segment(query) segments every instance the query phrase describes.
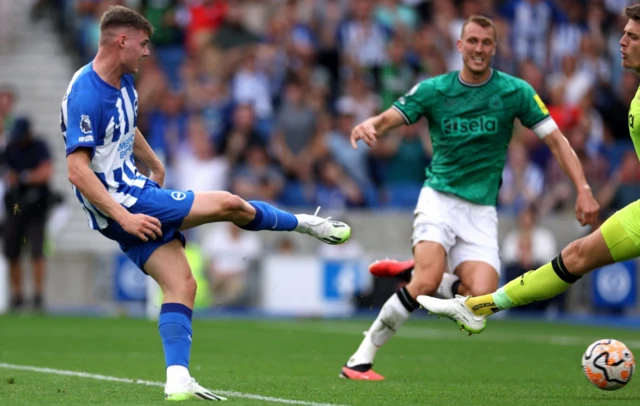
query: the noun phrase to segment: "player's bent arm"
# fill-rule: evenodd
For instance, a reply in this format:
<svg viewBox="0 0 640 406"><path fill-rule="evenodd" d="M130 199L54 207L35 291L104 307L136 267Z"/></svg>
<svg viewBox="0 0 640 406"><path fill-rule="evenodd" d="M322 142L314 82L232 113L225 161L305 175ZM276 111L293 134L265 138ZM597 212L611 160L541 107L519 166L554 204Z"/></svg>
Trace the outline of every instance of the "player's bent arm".
<svg viewBox="0 0 640 406"><path fill-rule="evenodd" d="M151 172L150 179L162 186L164 182L165 174L165 170L164 166L150 146L138 128L136 128L136 135L134 139L133 151L134 157L145 163L149 168Z"/></svg>
<svg viewBox="0 0 640 406"><path fill-rule="evenodd" d="M375 128L377 136L379 137L389 131L402 125L406 124L404 117L395 109L392 107L380 114L376 116L370 118L363 123L369 122Z"/></svg>
<svg viewBox="0 0 640 406"><path fill-rule="evenodd" d="M586 180L582 166L579 159L567 140L558 128L556 128L542 139L549 148L565 173L572 181L578 193L588 192L591 193L591 189Z"/></svg>
<svg viewBox="0 0 640 406"><path fill-rule="evenodd" d="M386 132L405 123L403 116L399 112L392 108L389 108L381 114L371 117L359 124L352 130L350 138L353 148L357 149L357 144L358 140L362 140L370 147L376 144L377 138Z"/></svg>
<svg viewBox="0 0 640 406"><path fill-rule="evenodd" d="M103 213L120 224L124 221L130 213L112 198L93 171L90 167L91 157L91 151L85 148L79 148L67 156L68 179L82 194L88 200Z"/></svg>

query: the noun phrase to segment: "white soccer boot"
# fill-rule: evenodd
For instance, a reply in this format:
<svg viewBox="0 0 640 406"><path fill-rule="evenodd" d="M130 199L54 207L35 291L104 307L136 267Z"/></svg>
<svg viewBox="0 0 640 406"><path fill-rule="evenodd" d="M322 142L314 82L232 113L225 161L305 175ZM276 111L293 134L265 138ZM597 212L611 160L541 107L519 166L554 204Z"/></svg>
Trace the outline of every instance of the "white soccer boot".
<svg viewBox="0 0 640 406"><path fill-rule="evenodd" d="M466 330L470 334L478 334L482 332L486 325L486 317L476 315L463 303L469 298L458 295L452 299L440 299L423 295L419 295L416 300L419 304L432 314L439 316L446 317L452 320L461 327L462 330Z"/></svg>
<svg viewBox="0 0 640 406"><path fill-rule="evenodd" d="M333 245L341 244L347 241L350 237L351 233L351 229L346 223L337 221L330 221L331 217L325 218L318 217L317 215L321 207L318 207L314 215L302 214L295 215L298 220L298 225L294 230L298 232L310 235L328 244Z"/></svg>
<svg viewBox="0 0 640 406"><path fill-rule="evenodd" d="M170 401L202 400L213 401L222 401L227 400L227 398L214 394L210 391L197 383L194 378L191 378L183 387L175 388L171 388L165 387L165 400Z"/></svg>

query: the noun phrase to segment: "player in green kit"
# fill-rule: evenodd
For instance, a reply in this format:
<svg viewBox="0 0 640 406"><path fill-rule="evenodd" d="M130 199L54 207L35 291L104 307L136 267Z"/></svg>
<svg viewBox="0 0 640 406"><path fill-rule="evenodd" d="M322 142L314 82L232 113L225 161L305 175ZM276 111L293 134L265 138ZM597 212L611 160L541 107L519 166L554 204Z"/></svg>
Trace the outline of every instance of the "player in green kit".
<svg viewBox="0 0 640 406"><path fill-rule="evenodd" d="M511 281L494 293L476 297L461 297L445 300L424 296L418 296L418 302L430 312L451 318L464 329L472 333L480 333L485 327L486 317L499 311L551 298L565 291L583 275L593 270L612 263L640 257L640 199L618 211L603 223L601 227L587 236L571 243L552 261ZM624 15L629 19L624 29L624 33L620 41L623 67L640 73L640 3L625 8ZM637 154L640 160L640 87L630 105L628 120L629 131Z"/></svg>
<svg viewBox="0 0 640 406"><path fill-rule="evenodd" d="M496 49L496 31L494 23L486 17L472 16L465 23L457 45L464 62L462 70L421 81L380 115L367 119L352 130L351 139L354 149L360 139L371 147L386 131L404 124L413 124L423 116L428 120L433 148L433 159L426 171L426 180L415 209L412 240L415 265L413 275L409 283L388 299L357 350L342 368L340 377L361 380L380 380L384 378L372 370L374 358L379 348L384 345L419 306L417 297L435 294L446 270L455 273L460 279L459 291L465 294L481 295L498 289L500 262L498 247L496 203L506 156L516 118L542 138L577 189L576 216L582 225L595 222L599 208L586 182L580 162L533 88L524 81L490 68Z"/></svg>

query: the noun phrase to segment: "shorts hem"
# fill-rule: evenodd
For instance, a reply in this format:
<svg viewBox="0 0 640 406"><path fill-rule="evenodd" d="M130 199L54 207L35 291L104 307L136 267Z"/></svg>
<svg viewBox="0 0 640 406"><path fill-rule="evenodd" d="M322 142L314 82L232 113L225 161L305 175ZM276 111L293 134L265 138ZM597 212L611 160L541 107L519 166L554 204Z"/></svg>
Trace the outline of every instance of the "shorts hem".
<svg viewBox="0 0 640 406"><path fill-rule="evenodd" d="M490 265L495 270L499 277L501 274L501 265L499 262L497 265L488 260L484 258L463 258L465 259L458 260L454 262L450 263L450 273L454 273L456 268L461 264L468 261L481 262Z"/></svg>

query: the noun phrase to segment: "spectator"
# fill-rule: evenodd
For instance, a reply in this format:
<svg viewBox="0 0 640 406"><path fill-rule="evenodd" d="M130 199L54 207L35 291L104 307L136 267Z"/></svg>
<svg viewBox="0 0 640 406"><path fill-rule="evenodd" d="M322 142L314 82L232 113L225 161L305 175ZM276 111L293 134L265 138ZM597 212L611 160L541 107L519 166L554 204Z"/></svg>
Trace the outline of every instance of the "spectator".
<svg viewBox="0 0 640 406"><path fill-rule="evenodd" d="M566 14L567 20L558 21L554 26L553 32L551 34L550 59L550 65L555 71L560 65L561 61L564 56L577 56L581 50L584 38L588 38L588 34L586 24L584 24L583 11L582 5L577 2L571 2L567 5Z"/></svg>
<svg viewBox="0 0 640 406"><path fill-rule="evenodd" d="M193 2L186 10L186 25L185 40L186 48L193 53L197 54L203 46L203 43L213 35L223 22L227 11L227 2L224 0L201 0Z"/></svg>
<svg viewBox="0 0 640 406"><path fill-rule="evenodd" d="M408 50L405 44L399 38L395 38L389 42L387 50L389 58L387 63L381 68L379 80L380 81L381 109L385 110L390 107L392 103L405 93L409 89L413 86L415 80L414 75L414 71L408 63L408 57L407 59Z"/></svg>
<svg viewBox="0 0 640 406"><path fill-rule="evenodd" d="M499 196L499 204L502 209L508 212L516 214L529 205L537 203L542 194L544 186L544 175L541 169L529 160L528 152L525 146L515 139L510 146L507 153L507 162L503 174L503 183L500 189Z"/></svg>
<svg viewBox="0 0 640 406"><path fill-rule="evenodd" d="M266 142L265 137L258 131L253 106L249 104L239 104L235 106L232 117L232 123L222 136L220 142L220 152L225 155L227 160L232 168L236 166L243 159L243 155L249 145Z"/></svg>
<svg viewBox="0 0 640 406"><path fill-rule="evenodd" d="M421 122L410 126L404 126L399 128L394 132L383 139L372 149L372 154L378 158L385 160L383 173L380 175L383 180L382 184L386 186L393 185L407 185L421 187L425 180L425 169L428 165L430 161L431 149L431 143L428 134L428 128Z"/></svg>
<svg viewBox="0 0 640 406"><path fill-rule="evenodd" d="M548 56L549 52L549 44L548 35L553 31L553 27L567 18L552 0L508 0L502 10L503 15L511 22L512 32L511 36L513 49L518 62L529 59L533 60L538 67L546 71L549 66Z"/></svg>
<svg viewBox="0 0 640 406"><path fill-rule="evenodd" d="M4 197L5 208L7 215L4 233L4 253L9 263L11 286L11 306L15 311L24 305L22 285L22 268L20 258L24 242L29 245L34 283L33 307L38 310L43 309L43 302L45 271L46 266L43 249L48 211L52 202L52 195L49 185L53 172L51 157L48 146L42 141L35 137L32 131L30 121L25 118L19 118L14 122L10 140L1 158L7 170L6 181L8 189Z"/></svg>
<svg viewBox="0 0 640 406"><path fill-rule="evenodd" d="M405 38L408 38L411 32L417 28L419 20L416 10L404 4L399 0L380 0L375 10L375 17L377 22L391 30L398 32L403 32Z"/></svg>
<svg viewBox="0 0 640 406"><path fill-rule="evenodd" d="M384 109L417 82L459 68L462 62L456 45L465 19L474 13L492 17L497 27L498 48L493 67L520 77L531 84L567 137L577 130L587 135L586 158L619 162L630 144L626 111L637 90L638 75L622 69L619 62L619 39L627 20L619 15L625 1L485 0L307 0L303 1L215 0L85 0L66 3L64 34L81 53L94 46L99 12L114 2L137 8L155 22L152 56L143 63L137 78L140 109L138 126L167 166L167 180L179 178L185 162L191 162L188 118L197 115L203 117L206 137L214 140L213 154L225 155L230 167L225 184L231 184L231 174L237 174L249 144L264 143L286 177L281 198L293 204L312 204L317 182L326 187L328 178L319 179L318 160L333 159L364 198L362 205L372 207L380 202L371 196L383 196L389 185L401 180L403 174L392 168L410 153L413 160L407 178L414 182L423 175L416 161L424 158L426 133L407 130L408 137L388 134L373 151L365 147L353 152L346 140L353 124ZM563 210L569 192L548 168L551 151L535 134L516 123L514 138L523 143L529 159L550 177L542 182L549 197L558 198L551 210ZM0 117L4 100L13 103L0 90ZM388 207L402 202L382 199ZM300 84L291 92L289 82ZM549 208L546 204L539 208L544 214ZM8 132L10 117L4 126Z"/></svg>
<svg viewBox="0 0 640 406"><path fill-rule="evenodd" d="M241 58L237 69L231 80L231 92L233 100L238 103L249 104L253 105L256 117L261 120L270 120L273 114L273 105L271 97L270 81L266 69L258 63L256 52L257 48L246 48L246 52Z"/></svg>
<svg viewBox="0 0 640 406"><path fill-rule="evenodd" d="M378 23L373 16L374 8L374 2L367 0L352 0L349 18L340 25L338 32L338 43L342 58L344 63L351 68L352 73L356 71L361 67L367 68L378 67L382 66L386 61L386 44L390 36L390 32L388 28Z"/></svg>
<svg viewBox="0 0 640 406"><path fill-rule="evenodd" d="M184 34L178 12L180 4L179 0L166 0L162 1L146 0L141 0L142 13L149 22L154 26L155 30L153 37L154 43L154 52L156 57L165 71L171 83L175 86L178 82L178 74L180 65L183 63L185 57L184 40Z"/></svg>
<svg viewBox="0 0 640 406"><path fill-rule="evenodd" d="M623 156L622 161L610 179L597 196L599 203L603 209L610 212L614 212L637 200L640 193L640 165L637 155L634 151L627 151Z"/></svg>
<svg viewBox="0 0 640 406"><path fill-rule="evenodd" d="M210 262L209 275L211 282L211 287L214 297L214 303L218 306L242 305L245 300L244 295L247 289L248 275L254 261L258 259L262 253L261 241L257 234L245 231L231 223L214 224L204 236L202 246L203 252Z"/></svg>
<svg viewBox="0 0 640 406"><path fill-rule="evenodd" d="M370 152L369 148L362 147L355 149L351 146L350 137L351 130L355 124L356 107L353 101L349 99L343 99L337 104L338 116L336 123L336 128L326 136L325 143L326 153L342 167L344 168L345 173L357 183L360 188L372 186L372 181L369 169L369 156Z"/></svg>
<svg viewBox="0 0 640 406"><path fill-rule="evenodd" d="M255 34L248 30L243 21L243 10L241 0L235 0L221 1L209 0L205 3L226 3L226 8L222 22L215 30L215 34L213 40L213 45L224 50L240 49L250 45L254 45L259 42L260 38Z"/></svg>
<svg viewBox="0 0 640 406"><path fill-rule="evenodd" d="M284 186L284 177L279 168L270 162L266 149L262 143L254 142L247 147L244 162L237 167L232 175L231 190L235 193L247 200L259 200L269 202L275 202L278 198Z"/></svg>
<svg viewBox="0 0 640 406"><path fill-rule="evenodd" d="M609 171L609 165L605 158L599 154L589 155L587 127L579 126L566 133L569 142L580 160L587 181L592 189L594 196L598 195L601 189L607 180L607 175ZM540 211L545 215L552 211L567 210L572 210L575 197L575 191L569 179L563 172L556 160L550 160L546 172L547 183L546 188L547 189L540 205Z"/></svg>
<svg viewBox="0 0 640 406"><path fill-rule="evenodd" d="M596 82L597 77L591 71L585 70L578 70L577 61L577 57L573 55L564 55L561 60L561 70L549 77L549 85L553 87L557 85L562 84L565 90L564 95L564 102L570 105L578 105L588 91Z"/></svg>
<svg viewBox="0 0 640 406"><path fill-rule="evenodd" d="M304 178L308 180L310 169L313 163L312 152L312 147L317 134L316 129L317 125L316 116L313 110L304 103L304 89L301 83L291 79L285 86L285 98L277 114L271 148L286 174L292 179Z"/></svg>
<svg viewBox="0 0 640 406"><path fill-rule="evenodd" d="M203 118L198 115L194 115L189 119L187 140L183 142L175 160L175 179L176 189L182 190L205 191L226 190L229 169L229 165L225 157L218 154L215 145L208 135Z"/></svg>
<svg viewBox="0 0 640 406"><path fill-rule="evenodd" d="M154 150L160 159L172 166L174 152L177 151L180 144L186 137L187 119L187 115L184 110L185 98L183 92L167 89L160 97L157 108L149 115L149 126L147 135L149 144Z"/></svg>
<svg viewBox="0 0 640 406"><path fill-rule="evenodd" d="M527 205L520 213L518 217L518 227L507 234L502 243L501 253L506 275L506 279L510 280L516 278L524 273L537 268L545 263L557 253L557 243L555 237L551 231L538 224L538 212L535 205ZM541 304L527 307L528 310L543 310L548 304L548 302L542 302Z"/></svg>
<svg viewBox="0 0 640 406"><path fill-rule="evenodd" d="M341 165L329 158L319 161L318 168L319 176L318 174L319 181L316 192L315 204L329 210L343 210L347 208L360 207L364 202L364 196L358 184L351 179L345 172Z"/></svg>

